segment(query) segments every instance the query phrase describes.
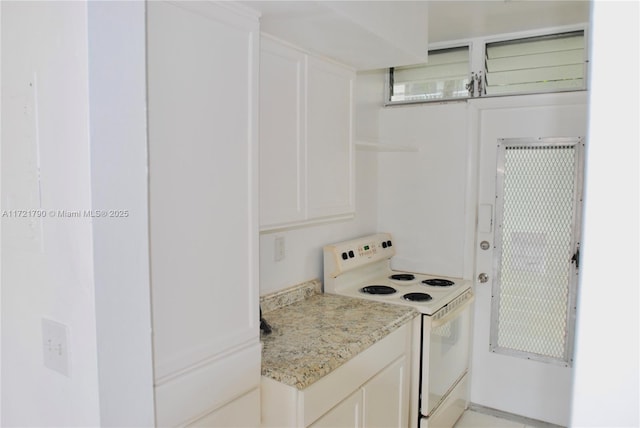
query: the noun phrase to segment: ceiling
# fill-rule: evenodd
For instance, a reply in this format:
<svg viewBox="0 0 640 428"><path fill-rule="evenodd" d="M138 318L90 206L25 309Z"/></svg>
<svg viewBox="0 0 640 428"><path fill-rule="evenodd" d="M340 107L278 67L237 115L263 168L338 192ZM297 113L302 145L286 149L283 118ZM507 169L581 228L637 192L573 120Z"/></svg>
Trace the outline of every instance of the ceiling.
<svg viewBox="0 0 640 428"><path fill-rule="evenodd" d="M570 26L589 22L590 4L588 0L446 0L435 1L421 0L416 1L394 0L297 0L289 1L256 0L240 2L261 12L261 29L266 33L309 50L332 58L361 70L420 63L427 60L426 53L429 45L458 41L480 37Z"/></svg>
<svg viewBox="0 0 640 428"><path fill-rule="evenodd" d="M372 8L392 3L396 14L401 20L403 15L410 21L414 3L428 3L428 34L430 43L442 42L490 35L564 26L589 22L590 0L570 0L566 1L548 0L475 0L405 1L401 0L387 1L372 0L356 2ZM286 14L291 15L302 13L310 8L318 8L313 4L322 2L300 0L296 1L258 1L242 2L262 11L264 18L268 19Z"/></svg>

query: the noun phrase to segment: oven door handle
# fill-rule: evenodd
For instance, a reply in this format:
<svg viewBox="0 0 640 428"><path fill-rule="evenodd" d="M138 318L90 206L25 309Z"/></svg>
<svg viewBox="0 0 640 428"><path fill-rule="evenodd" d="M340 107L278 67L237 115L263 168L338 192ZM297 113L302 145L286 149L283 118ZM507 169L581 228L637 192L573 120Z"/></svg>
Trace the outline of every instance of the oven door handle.
<svg viewBox="0 0 640 428"><path fill-rule="evenodd" d="M475 295L471 295L468 299L452 311L448 313L442 317L431 322L431 327L436 328L447 323L456 317L462 312L468 308L475 299Z"/></svg>

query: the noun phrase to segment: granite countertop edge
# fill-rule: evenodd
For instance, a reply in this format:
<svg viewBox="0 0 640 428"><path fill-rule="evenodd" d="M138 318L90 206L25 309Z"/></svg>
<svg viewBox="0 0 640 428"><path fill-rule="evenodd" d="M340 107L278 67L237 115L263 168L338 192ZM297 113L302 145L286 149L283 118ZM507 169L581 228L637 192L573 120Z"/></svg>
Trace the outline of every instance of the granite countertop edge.
<svg viewBox="0 0 640 428"><path fill-rule="evenodd" d="M298 389L303 390L338 368L354 357L417 316L418 312L410 307L377 302L356 298L322 293L317 279L276 293L276 299L281 305L270 306L268 312L263 305L263 315L272 328L272 334L261 334L262 349L262 375ZM266 302L274 296L269 295L261 297L261 305ZM284 297L289 293L291 298Z"/></svg>

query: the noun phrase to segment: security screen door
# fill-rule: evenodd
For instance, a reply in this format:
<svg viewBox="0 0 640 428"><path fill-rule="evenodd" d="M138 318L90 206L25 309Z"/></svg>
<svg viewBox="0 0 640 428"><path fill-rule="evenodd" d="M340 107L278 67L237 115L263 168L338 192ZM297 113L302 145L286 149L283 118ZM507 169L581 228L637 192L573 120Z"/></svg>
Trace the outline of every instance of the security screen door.
<svg viewBox="0 0 640 428"><path fill-rule="evenodd" d="M583 154L583 142L581 138L498 139L496 181L494 275L491 302L490 347L493 352L539 361L570 366L573 360L573 346L580 243L579 239L582 198Z"/></svg>
<svg viewBox="0 0 640 428"><path fill-rule="evenodd" d="M571 260L580 242L581 205L584 142L583 137L587 131L587 93L570 93L559 95L532 97L503 97L474 100L470 105L471 120L477 119L477 152L477 171L473 175L477 188L477 203L474 253L475 305L470 400L472 404L563 426L570 425L573 369L571 363L575 292L578 270Z"/></svg>

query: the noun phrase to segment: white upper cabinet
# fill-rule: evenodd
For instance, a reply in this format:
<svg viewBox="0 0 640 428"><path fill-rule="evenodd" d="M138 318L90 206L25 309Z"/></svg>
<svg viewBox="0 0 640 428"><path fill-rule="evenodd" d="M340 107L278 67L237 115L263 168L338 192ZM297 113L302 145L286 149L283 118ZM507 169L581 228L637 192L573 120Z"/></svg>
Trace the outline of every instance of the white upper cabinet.
<svg viewBox="0 0 640 428"><path fill-rule="evenodd" d="M305 159L305 137L304 108L306 104L304 86L306 67L306 57L302 52L285 47L263 37L260 60L260 187L260 225L271 225L303 221L305 217L305 186L303 170Z"/></svg>
<svg viewBox="0 0 640 428"><path fill-rule="evenodd" d="M344 214L354 212L353 193L353 129L353 91L355 76L352 70L310 56L308 60L307 85L307 198L308 217L314 218Z"/></svg>
<svg viewBox="0 0 640 428"><path fill-rule="evenodd" d="M354 210L353 92L355 79L355 70L330 61L312 56L301 50L264 35L261 42L260 89L260 222L262 230L271 230L353 216Z"/></svg>
<svg viewBox="0 0 640 428"><path fill-rule="evenodd" d="M330 58L359 70L369 70L421 63L426 62L428 47L428 2L423 1L247 1L241 2L261 11L261 31L298 46L312 53Z"/></svg>

